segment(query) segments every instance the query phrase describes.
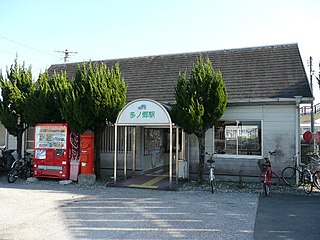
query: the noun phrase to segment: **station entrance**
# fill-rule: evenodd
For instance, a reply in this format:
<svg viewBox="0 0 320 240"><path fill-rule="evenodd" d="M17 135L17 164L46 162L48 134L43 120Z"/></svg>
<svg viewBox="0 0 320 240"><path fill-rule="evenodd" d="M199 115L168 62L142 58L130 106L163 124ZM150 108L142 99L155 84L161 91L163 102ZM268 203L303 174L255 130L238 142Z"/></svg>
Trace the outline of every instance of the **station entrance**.
<svg viewBox="0 0 320 240"><path fill-rule="evenodd" d="M120 111L115 124L115 141L117 144L118 138L118 127L124 128L124 149L120 154L115 144L114 159L114 167L113 172L115 185L121 185L123 181L120 182L120 176L125 180L126 184L132 187L155 188L163 188L165 184L169 189L173 189L173 179L178 184L179 174L179 169L181 173L182 161L186 162L185 151L185 135L172 121L169 113L170 109L168 107L150 99L138 99L129 103ZM131 149L131 158L128 162L127 149L128 127L130 127ZM140 175L136 174L139 169ZM129 161L131 166L127 165Z"/></svg>

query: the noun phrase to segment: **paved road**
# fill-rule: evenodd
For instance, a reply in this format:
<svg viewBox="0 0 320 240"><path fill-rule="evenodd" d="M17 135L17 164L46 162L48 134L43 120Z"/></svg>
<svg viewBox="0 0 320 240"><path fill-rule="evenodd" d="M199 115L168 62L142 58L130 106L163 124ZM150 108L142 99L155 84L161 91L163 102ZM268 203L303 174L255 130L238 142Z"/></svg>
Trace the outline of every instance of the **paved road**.
<svg viewBox="0 0 320 240"><path fill-rule="evenodd" d="M297 195L280 193L282 194L272 194L272 196L266 198L262 197L259 202L258 207L254 235L254 239L258 240L267 239L279 239L302 240L300 239L316 240L320 239L320 194L304 195Z"/></svg>
<svg viewBox="0 0 320 240"><path fill-rule="evenodd" d="M242 193L220 193L212 194L208 191L182 192L138 189L116 188L87 189L75 186L40 185L39 184L11 185L0 183L1 196L0 201L1 210L0 225L0 239L21 239L25 240L32 239L61 239L65 240L72 239L164 239L253 239L254 222L258 200L258 194Z"/></svg>
<svg viewBox="0 0 320 240"><path fill-rule="evenodd" d="M44 239L48 240L99 239L122 239L126 240L141 239L232 239L248 240L257 239L319 239L320 219L320 195L307 196L303 195L277 194L273 193L271 197L259 198L259 193L245 193L217 192L212 194L208 191L167 191L120 188L107 188L103 185L90 188L82 187L76 185L66 186L61 186L54 181L42 183L19 183L9 184L0 180L0 204L1 208L0 223L0 239L11 240L27 240Z"/></svg>

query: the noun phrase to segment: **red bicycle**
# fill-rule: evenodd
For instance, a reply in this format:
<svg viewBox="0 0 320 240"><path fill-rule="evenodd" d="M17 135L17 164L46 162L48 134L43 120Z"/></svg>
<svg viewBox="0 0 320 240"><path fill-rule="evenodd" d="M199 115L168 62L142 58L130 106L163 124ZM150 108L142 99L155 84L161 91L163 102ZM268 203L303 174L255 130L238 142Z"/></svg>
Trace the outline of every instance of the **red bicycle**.
<svg viewBox="0 0 320 240"><path fill-rule="evenodd" d="M258 164L261 171L260 175L260 179L262 183L262 195L264 196L268 196L270 192L270 189L272 185L279 185L280 183L280 179L279 175L272 171L272 168L270 159L271 155L275 154L275 151L269 151L268 156L269 157L258 160ZM272 179L274 179L277 181L272 182Z"/></svg>

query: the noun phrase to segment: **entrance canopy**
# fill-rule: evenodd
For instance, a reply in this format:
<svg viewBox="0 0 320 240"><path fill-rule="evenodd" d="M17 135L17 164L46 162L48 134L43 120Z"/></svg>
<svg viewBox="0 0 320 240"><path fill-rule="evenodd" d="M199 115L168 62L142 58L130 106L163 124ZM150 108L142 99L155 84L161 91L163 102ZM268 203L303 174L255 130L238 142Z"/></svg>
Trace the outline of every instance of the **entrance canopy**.
<svg viewBox="0 0 320 240"><path fill-rule="evenodd" d="M122 109L118 115L115 125L115 143L117 143L117 130L118 126L125 126L123 127L132 126L149 126L161 127L170 129L170 143L169 166L169 188L172 188L172 170L173 166L172 161L172 145L173 141L172 136L172 132L173 124L170 116L168 112L164 106L158 102L150 99L138 99L129 103ZM115 144L114 165L114 182L116 185L117 177L117 144ZM124 176L126 179L126 157L127 141L125 141L124 167ZM135 166L135 155L133 153L133 163ZM134 138L134 144L133 152L135 153L135 137ZM125 129L125 139L127 138L126 135L127 131Z"/></svg>
<svg viewBox="0 0 320 240"><path fill-rule="evenodd" d="M117 119L116 124L119 126L170 126L172 123L170 116L167 110L159 103L153 100L149 99L139 99L131 102L126 105L120 112Z"/></svg>

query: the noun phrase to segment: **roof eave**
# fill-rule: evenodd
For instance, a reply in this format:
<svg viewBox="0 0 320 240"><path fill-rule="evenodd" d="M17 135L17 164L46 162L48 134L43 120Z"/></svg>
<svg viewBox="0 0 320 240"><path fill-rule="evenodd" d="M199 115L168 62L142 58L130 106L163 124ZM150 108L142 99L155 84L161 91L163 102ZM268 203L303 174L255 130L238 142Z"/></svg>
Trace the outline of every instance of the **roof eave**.
<svg viewBox="0 0 320 240"><path fill-rule="evenodd" d="M233 105L252 104L276 104L291 103L296 103L296 98L294 97L292 98L250 98L234 99L228 100L228 105ZM312 98L308 97L302 97L301 96L299 104L305 104L310 103L314 100L313 96Z"/></svg>

